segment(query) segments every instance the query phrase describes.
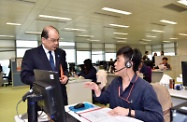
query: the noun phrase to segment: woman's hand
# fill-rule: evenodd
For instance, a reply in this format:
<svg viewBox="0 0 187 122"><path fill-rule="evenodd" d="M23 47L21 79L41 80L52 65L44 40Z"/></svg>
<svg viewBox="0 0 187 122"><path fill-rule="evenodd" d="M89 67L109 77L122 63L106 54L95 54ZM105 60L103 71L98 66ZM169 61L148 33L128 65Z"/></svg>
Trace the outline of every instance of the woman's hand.
<svg viewBox="0 0 187 122"><path fill-rule="evenodd" d="M98 85L96 83L92 82L85 82L84 85L86 88L89 88L95 91L96 98L97 97L99 97L101 93L101 90L100 90Z"/></svg>

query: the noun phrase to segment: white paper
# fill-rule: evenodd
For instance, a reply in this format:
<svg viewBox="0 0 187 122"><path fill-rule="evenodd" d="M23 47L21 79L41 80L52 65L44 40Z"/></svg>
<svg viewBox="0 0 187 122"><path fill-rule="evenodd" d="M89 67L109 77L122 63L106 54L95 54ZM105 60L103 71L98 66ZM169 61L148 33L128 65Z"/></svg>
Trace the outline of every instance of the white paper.
<svg viewBox="0 0 187 122"><path fill-rule="evenodd" d="M108 111L112 110L109 108L102 108L100 109L99 109L92 111L80 114L80 116L85 118L91 121L92 122L122 122L126 121L131 122L142 122L142 121L137 119L126 116L112 116L108 114Z"/></svg>

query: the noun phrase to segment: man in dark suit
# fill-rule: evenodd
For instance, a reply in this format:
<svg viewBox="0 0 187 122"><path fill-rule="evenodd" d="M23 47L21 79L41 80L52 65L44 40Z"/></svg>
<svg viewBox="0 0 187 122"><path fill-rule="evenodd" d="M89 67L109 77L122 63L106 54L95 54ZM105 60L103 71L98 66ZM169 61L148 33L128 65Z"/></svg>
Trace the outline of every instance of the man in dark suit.
<svg viewBox="0 0 187 122"><path fill-rule="evenodd" d="M57 29L52 26L46 26L48 27L44 27L44 28L41 35L42 44L36 48L30 49L26 51L22 61L21 74L20 74L22 82L31 86L31 88L35 79L33 70L36 69L46 70L55 71L59 72L60 70L60 65L61 67L62 65L64 74L63 79L60 78L62 92L64 103L66 106L68 104L67 100L66 85L68 81L68 73L67 68L66 55L65 51L59 48L58 49L59 41L59 33ZM52 65L51 63L52 60Z"/></svg>

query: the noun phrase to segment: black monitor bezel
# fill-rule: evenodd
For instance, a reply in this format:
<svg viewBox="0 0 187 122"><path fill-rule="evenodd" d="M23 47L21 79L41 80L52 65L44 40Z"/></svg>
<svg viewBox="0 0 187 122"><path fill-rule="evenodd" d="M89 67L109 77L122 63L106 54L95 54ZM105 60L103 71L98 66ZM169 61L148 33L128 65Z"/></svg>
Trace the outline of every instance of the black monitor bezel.
<svg viewBox="0 0 187 122"><path fill-rule="evenodd" d="M66 119L63 99L61 98L63 98L61 90L61 85L59 81L59 73L54 71L40 70L36 69L34 70L35 76L35 81L33 87L33 92L34 90L35 92L34 87L43 87L44 92L46 92L44 97L43 99L47 102L54 102L54 104L55 105L51 105L52 103L47 103L45 108L44 109L46 113L47 114L56 122L66 122ZM53 93L51 93L50 94L48 90L51 90L49 91ZM52 95L53 94L53 97ZM45 98L46 97L48 98ZM51 100L52 99L54 100Z"/></svg>

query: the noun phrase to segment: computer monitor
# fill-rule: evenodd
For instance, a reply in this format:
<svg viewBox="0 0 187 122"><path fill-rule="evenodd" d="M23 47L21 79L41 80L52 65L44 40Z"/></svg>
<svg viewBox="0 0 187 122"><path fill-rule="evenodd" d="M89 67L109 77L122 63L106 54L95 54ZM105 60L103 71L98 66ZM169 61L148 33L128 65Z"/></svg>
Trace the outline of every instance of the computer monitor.
<svg viewBox="0 0 187 122"><path fill-rule="evenodd" d="M183 86L187 87L187 61L183 61L181 62L182 70L182 76L183 82Z"/></svg>
<svg viewBox="0 0 187 122"><path fill-rule="evenodd" d="M61 90L61 85L59 81L59 76L58 72L51 71L39 70L34 70L35 77L35 81L33 85L33 91L36 95L40 95L42 96L42 100L38 101L38 104L50 118L56 122L66 122L66 116L64 108L64 103L62 99L62 93L60 92Z"/></svg>

